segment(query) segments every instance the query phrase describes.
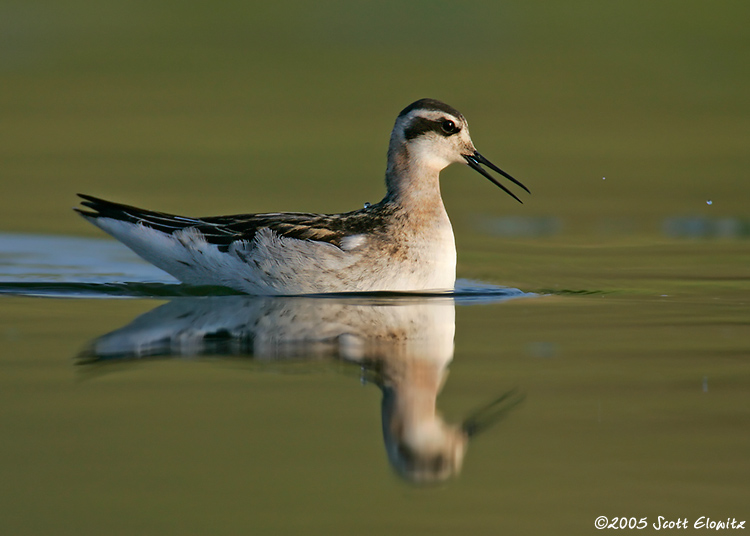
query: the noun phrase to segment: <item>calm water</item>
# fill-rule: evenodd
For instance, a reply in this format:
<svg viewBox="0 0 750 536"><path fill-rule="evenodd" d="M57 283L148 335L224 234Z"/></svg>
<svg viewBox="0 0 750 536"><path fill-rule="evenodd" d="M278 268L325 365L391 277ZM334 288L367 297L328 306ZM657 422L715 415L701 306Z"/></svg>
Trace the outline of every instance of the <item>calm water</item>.
<svg viewBox="0 0 750 536"><path fill-rule="evenodd" d="M539 294L462 281L455 295L300 298L259 298L181 287L110 240L2 234L0 241L0 310L2 335L0 406L3 524L8 534L69 534L404 533L586 533L599 515L697 520L701 516L747 519L749 502L750 320L746 295L637 296L605 292Z"/></svg>

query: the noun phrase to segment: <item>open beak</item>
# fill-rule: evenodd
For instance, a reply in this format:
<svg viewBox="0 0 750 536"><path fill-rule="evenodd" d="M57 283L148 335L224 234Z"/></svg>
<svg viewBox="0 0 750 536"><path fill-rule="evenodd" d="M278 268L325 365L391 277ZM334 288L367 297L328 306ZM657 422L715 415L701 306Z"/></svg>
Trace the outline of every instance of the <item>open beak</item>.
<svg viewBox="0 0 750 536"><path fill-rule="evenodd" d="M516 389L512 389L485 406L477 410L463 422L462 428L468 437L472 437L489 428L507 415L512 409L520 404L525 399L525 394Z"/></svg>
<svg viewBox="0 0 750 536"><path fill-rule="evenodd" d="M492 170L500 174L522 188L528 193L530 193L527 187L507 173L503 171L488 160L477 151L474 151L474 153L469 155L462 155L465 159L470 167L477 171L503 190L520 203L523 203L517 196L488 173L481 165L485 165Z"/></svg>

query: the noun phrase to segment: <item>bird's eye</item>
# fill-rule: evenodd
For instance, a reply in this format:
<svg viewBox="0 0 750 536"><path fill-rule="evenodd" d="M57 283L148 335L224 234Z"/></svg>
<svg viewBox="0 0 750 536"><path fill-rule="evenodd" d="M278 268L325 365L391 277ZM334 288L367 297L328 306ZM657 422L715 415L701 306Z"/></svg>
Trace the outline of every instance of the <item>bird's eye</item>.
<svg viewBox="0 0 750 536"><path fill-rule="evenodd" d="M441 128L445 133L449 135L457 133L460 130L452 120L446 120L441 123Z"/></svg>

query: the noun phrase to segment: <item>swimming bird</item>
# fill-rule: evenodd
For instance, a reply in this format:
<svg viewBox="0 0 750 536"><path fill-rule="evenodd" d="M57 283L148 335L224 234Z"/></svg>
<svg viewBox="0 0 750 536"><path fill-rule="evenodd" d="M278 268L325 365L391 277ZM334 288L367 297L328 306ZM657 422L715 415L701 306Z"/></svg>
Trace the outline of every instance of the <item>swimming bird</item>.
<svg viewBox="0 0 750 536"><path fill-rule="evenodd" d="M525 186L489 161L476 150L470 136L466 119L453 107L434 99L421 99L404 108L398 116L391 134L385 178L387 192L381 201L358 210L340 214L274 213L203 217L187 217L152 211L80 194L83 207L74 209L86 219L123 243L144 259L187 284L226 286L245 293L261 295L291 295L325 293L385 291L453 291L456 277L456 251L453 230L441 197L439 172L452 163L464 163L490 180L519 202L519 198L492 176L483 165L529 192Z"/></svg>

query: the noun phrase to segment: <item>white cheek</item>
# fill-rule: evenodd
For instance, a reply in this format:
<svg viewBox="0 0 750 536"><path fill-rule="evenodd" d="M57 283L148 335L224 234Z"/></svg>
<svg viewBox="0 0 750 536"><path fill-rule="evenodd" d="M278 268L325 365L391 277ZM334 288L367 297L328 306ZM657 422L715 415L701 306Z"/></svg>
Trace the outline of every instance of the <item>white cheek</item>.
<svg viewBox="0 0 750 536"><path fill-rule="evenodd" d="M411 149L411 157L422 165L432 169L441 170L455 161L450 152L447 148L438 146L436 143L429 141L422 141L414 144Z"/></svg>

